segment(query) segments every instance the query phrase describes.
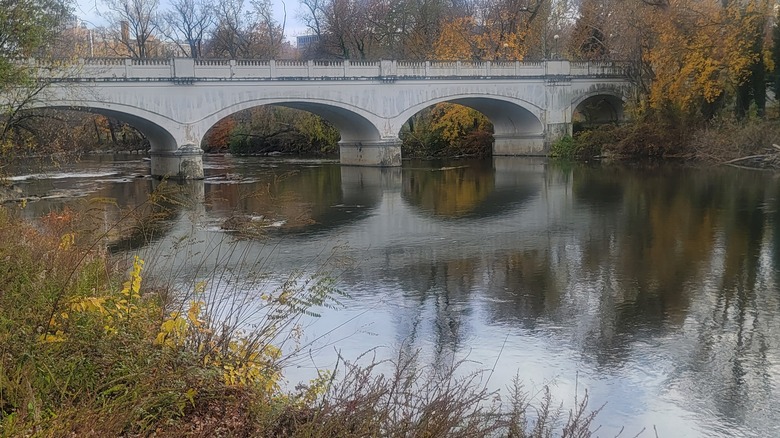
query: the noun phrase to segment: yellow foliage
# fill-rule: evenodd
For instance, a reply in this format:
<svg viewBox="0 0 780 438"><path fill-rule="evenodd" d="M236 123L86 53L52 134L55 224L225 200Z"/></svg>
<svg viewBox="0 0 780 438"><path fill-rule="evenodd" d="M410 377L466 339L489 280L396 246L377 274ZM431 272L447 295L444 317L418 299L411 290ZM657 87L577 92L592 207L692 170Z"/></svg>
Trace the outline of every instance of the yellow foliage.
<svg viewBox="0 0 780 438"><path fill-rule="evenodd" d="M433 110L433 118L432 129L441 129L442 137L449 142L453 142L462 137L469 131L473 129L485 130L489 129L489 121L479 112L471 108L461 105L445 103L441 103L436 105Z"/></svg>
<svg viewBox="0 0 780 438"><path fill-rule="evenodd" d="M261 348L243 338L239 337L227 343L227 351L222 351L212 340L199 344L198 352L203 355L201 360L203 365L220 369L225 383L232 386L251 386L259 389L265 393L270 394L278 390L281 377L280 371L272 364L281 357L281 350L269 344ZM205 302L192 300L185 315L180 312L173 312L162 322L154 344L165 348L176 349L183 347L189 339L211 339L211 332L201 315Z"/></svg>
<svg viewBox="0 0 780 438"><path fill-rule="evenodd" d="M270 345L258 350L249 346L245 340L230 343L230 352L229 356L221 358L215 363L221 363L223 370L223 377L226 384L232 386L251 386L259 389L266 394L271 394L278 391L281 374L278 368L273 366L273 361L281 357L281 351L277 348Z"/></svg>
<svg viewBox="0 0 780 438"><path fill-rule="evenodd" d="M751 66L765 54L755 52L752 48L756 29L762 29L770 8L765 0L747 3L731 2L724 8L718 0L671 0L666 9L655 9L648 19L656 40L650 43L644 59L652 66L655 76L650 92L650 105L657 109L669 103L684 111L691 110L703 101L711 103L728 91L743 83L749 76Z"/></svg>
<svg viewBox="0 0 780 438"><path fill-rule="evenodd" d="M71 302L70 306L70 310L75 312L94 313L98 313L102 315L108 315L108 310L104 307L107 300L107 297L87 297ZM62 316L67 320L67 313L63 313Z"/></svg>
<svg viewBox="0 0 780 438"><path fill-rule="evenodd" d="M310 381L306 387L305 391L296 398L296 403L300 406L308 406L315 402L319 397L325 394L333 378L333 372L328 370L326 371L318 371L318 377Z"/></svg>
<svg viewBox="0 0 780 438"><path fill-rule="evenodd" d="M75 243L75 233L67 233L62 236L60 241L59 248L61 250L65 251L71 248Z"/></svg>
<svg viewBox="0 0 780 438"><path fill-rule="evenodd" d="M71 314L95 315L103 319L105 333L110 334L117 333L117 322L127 320L135 315L138 309L137 303L140 298L141 272L144 262L136 256L134 261L129 280L123 284L123 288L118 295L78 297L69 301L67 309L51 319L47 332L38 337L38 341L47 343L63 341L67 339L67 329L65 322L71 319ZM71 245L74 239L71 235L67 234L61 239L60 248L65 249Z"/></svg>
<svg viewBox="0 0 780 438"><path fill-rule="evenodd" d="M140 274L143 268L144 262L138 256L134 256L133 267L130 274L130 279L123 284L122 294L129 298L135 297L139 297L141 281L142 279Z"/></svg>

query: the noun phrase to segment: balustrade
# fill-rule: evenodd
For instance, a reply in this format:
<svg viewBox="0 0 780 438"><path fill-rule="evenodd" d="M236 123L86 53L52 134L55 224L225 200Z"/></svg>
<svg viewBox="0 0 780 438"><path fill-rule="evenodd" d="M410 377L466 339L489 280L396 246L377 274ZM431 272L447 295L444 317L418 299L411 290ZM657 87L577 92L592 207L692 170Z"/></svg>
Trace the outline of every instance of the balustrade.
<svg viewBox="0 0 780 438"><path fill-rule="evenodd" d="M522 61L381 61L325 61L192 59L187 58L159 59L89 58L68 63L57 62L47 63L32 59L23 62L38 68L40 77L51 79L117 79L126 78L138 80L146 79L189 78L223 80L294 79L314 79L439 78L532 77L541 76L626 77L627 64L616 62Z"/></svg>

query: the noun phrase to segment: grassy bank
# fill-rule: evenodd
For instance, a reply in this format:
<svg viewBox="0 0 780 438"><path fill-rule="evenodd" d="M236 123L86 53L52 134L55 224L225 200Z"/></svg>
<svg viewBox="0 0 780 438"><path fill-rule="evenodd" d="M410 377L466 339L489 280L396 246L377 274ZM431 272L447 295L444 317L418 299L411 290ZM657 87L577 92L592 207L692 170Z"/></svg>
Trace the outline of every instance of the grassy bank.
<svg viewBox="0 0 780 438"><path fill-rule="evenodd" d="M573 410L561 410L546 391L531 400L517 384L512 394L501 399L483 386L483 373L460 373L457 363L448 371L420 365L416 358L400 355L388 362L341 360L334 370L324 371L313 381L285 390L283 366L291 350L284 345L300 318L333 299L329 281L309 283L306 288L293 281L276 291L257 291L260 324L246 330L211 318L215 303L204 302L196 292L145 288L144 265L154 261L112 259L102 248L93 231L83 230L78 215L68 211L50 215L35 226L18 222L8 210L0 209L0 328L0 436L85 437L141 436L306 437L367 436L547 436L554 431L568 437L590 437L594 413L587 410L587 398L578 400Z"/></svg>
<svg viewBox="0 0 780 438"><path fill-rule="evenodd" d="M566 137L551 145L551 156L569 159L591 159L595 157L605 157L620 160L666 159L686 160L709 164L730 163L740 163L756 167L778 167L780 149L776 145L780 144L780 125L776 119L749 118L745 120L737 120L732 117L715 118L706 122L687 121L677 117L665 117L655 112L623 125L604 125L578 132L572 137Z"/></svg>

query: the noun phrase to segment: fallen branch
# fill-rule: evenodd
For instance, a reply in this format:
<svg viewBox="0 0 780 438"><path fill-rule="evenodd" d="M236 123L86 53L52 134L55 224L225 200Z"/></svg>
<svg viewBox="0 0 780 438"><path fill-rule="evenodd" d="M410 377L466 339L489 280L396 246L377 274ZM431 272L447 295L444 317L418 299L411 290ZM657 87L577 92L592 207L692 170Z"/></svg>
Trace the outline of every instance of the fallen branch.
<svg viewBox="0 0 780 438"><path fill-rule="evenodd" d="M775 155L776 154L760 154L758 155L754 155L737 158L723 162L723 163L720 164L730 164L739 162L752 159L756 159L761 158L763 159L771 157Z"/></svg>

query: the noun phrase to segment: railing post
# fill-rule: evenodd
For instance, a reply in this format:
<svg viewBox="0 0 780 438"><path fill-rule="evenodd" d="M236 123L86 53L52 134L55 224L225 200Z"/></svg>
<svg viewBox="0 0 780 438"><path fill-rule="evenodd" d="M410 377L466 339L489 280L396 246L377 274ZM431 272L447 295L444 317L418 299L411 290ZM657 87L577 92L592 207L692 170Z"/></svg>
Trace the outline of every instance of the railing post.
<svg viewBox="0 0 780 438"><path fill-rule="evenodd" d="M520 61L518 61L516 60L514 64L515 64L514 67L515 70L514 73L515 76L519 76L520 74Z"/></svg>
<svg viewBox="0 0 780 438"><path fill-rule="evenodd" d="M270 71L269 75L271 79L276 78L276 62L274 59L270 59L272 60L269 60L269 71Z"/></svg>
<svg viewBox="0 0 780 438"><path fill-rule="evenodd" d="M235 75L235 68L237 64L236 60L232 59L229 62L229 67L230 73L229 77L232 79Z"/></svg>
<svg viewBox="0 0 780 438"><path fill-rule="evenodd" d="M343 75L345 78L350 77L349 74L350 61L347 59L346 58L343 62Z"/></svg>
<svg viewBox="0 0 780 438"><path fill-rule="evenodd" d="M172 71L172 77L177 78L191 78L195 77L195 60L191 58L173 58L170 63Z"/></svg>
<svg viewBox="0 0 780 438"><path fill-rule="evenodd" d="M456 61L456 76L460 76L461 75L461 71L462 65L461 61Z"/></svg>
<svg viewBox="0 0 780 438"><path fill-rule="evenodd" d="M425 61L424 67L425 73L425 77L430 77L430 68L431 64L430 61Z"/></svg>
<svg viewBox="0 0 780 438"><path fill-rule="evenodd" d="M313 60L308 60L307 63L307 74L308 78L312 78L313 76L313 68L314 64Z"/></svg>
<svg viewBox="0 0 780 438"><path fill-rule="evenodd" d="M124 61L125 69L125 78L129 78L131 77L132 69L132 59L128 58L127 57Z"/></svg>
<svg viewBox="0 0 780 438"><path fill-rule="evenodd" d="M492 64L491 61L486 61L485 64L486 73L485 74L486 76L490 76L491 74L491 68Z"/></svg>
<svg viewBox="0 0 780 438"><path fill-rule="evenodd" d="M380 60L379 65L379 77L393 77L397 75L397 66L395 61L385 60Z"/></svg>

